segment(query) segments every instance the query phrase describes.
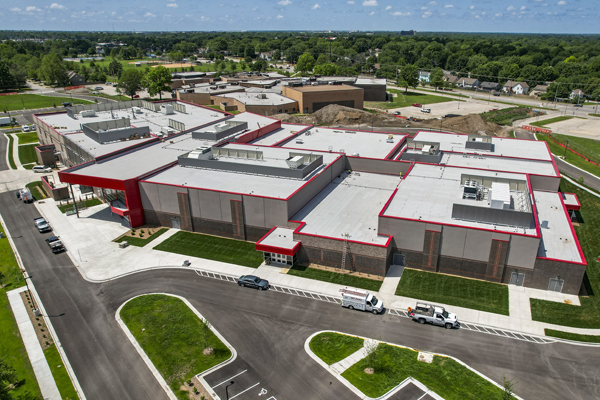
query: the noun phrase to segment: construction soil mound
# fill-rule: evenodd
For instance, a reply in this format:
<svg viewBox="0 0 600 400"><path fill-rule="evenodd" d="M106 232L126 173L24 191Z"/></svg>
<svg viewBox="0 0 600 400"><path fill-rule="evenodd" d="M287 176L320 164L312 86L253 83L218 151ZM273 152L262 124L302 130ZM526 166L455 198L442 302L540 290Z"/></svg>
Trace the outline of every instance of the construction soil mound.
<svg viewBox="0 0 600 400"><path fill-rule="evenodd" d="M486 121L479 114L472 114L441 119L433 119L418 121L413 121L396 117L392 114L380 113L374 113L337 105L329 105L312 114L303 116L284 114L273 115L284 123L312 124L323 126L359 126L370 129L371 127L378 128L392 127L403 128L417 128L440 129L457 133L476 134L483 132L487 135L494 136L509 137L510 128Z"/></svg>

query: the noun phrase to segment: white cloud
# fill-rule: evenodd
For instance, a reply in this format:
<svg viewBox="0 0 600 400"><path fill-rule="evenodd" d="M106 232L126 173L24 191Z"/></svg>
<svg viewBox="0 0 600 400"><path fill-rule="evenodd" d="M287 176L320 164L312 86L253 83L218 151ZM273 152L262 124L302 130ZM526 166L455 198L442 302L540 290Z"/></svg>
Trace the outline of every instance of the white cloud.
<svg viewBox="0 0 600 400"><path fill-rule="evenodd" d="M507 9L507 11L511 11L515 10L515 7L513 6L509 6Z"/></svg>
<svg viewBox="0 0 600 400"><path fill-rule="evenodd" d="M500 13L496 13L495 15L496 17L500 17L504 14Z"/></svg>
<svg viewBox="0 0 600 400"><path fill-rule="evenodd" d="M451 4L447 4L443 7L446 8L453 8L455 7Z"/></svg>
<svg viewBox="0 0 600 400"><path fill-rule="evenodd" d="M471 5L470 8L471 10L475 8L475 6Z"/></svg>
<svg viewBox="0 0 600 400"><path fill-rule="evenodd" d="M39 11L43 11L42 10L34 6L28 6L26 9L27 12Z"/></svg>
<svg viewBox="0 0 600 400"><path fill-rule="evenodd" d="M421 7L421 10L426 10L429 8L427 7Z"/></svg>
<svg viewBox="0 0 600 400"><path fill-rule="evenodd" d="M377 1L378 0L366 0L361 4L364 6L377 6L379 5Z"/></svg>
<svg viewBox="0 0 600 400"><path fill-rule="evenodd" d="M528 8L525 6L523 6L519 9L521 10L525 10Z"/></svg>
<svg viewBox="0 0 600 400"><path fill-rule="evenodd" d="M178 4L176 3L169 3L168 2L167 7L175 8L178 8Z"/></svg>
<svg viewBox="0 0 600 400"><path fill-rule="evenodd" d="M354 5L355 3L355 1L351 0L346 2L348 3L346 4Z"/></svg>
<svg viewBox="0 0 600 400"><path fill-rule="evenodd" d="M486 15L486 12L485 11L480 14L485 15Z"/></svg>
<svg viewBox="0 0 600 400"><path fill-rule="evenodd" d="M281 15L279 15L275 18L280 19L285 18Z"/></svg>
<svg viewBox="0 0 600 400"><path fill-rule="evenodd" d="M567 3L566 1L562 0L558 2L557 5L562 6L562 5L566 5Z"/></svg>
<svg viewBox="0 0 600 400"><path fill-rule="evenodd" d="M278 4L282 5L284 6L292 4L292 1L288 0L282 0L277 3Z"/></svg>
<svg viewBox="0 0 600 400"><path fill-rule="evenodd" d="M436 1L432 1L429 3L428 4L433 6L437 5L437 2Z"/></svg>
<svg viewBox="0 0 600 400"><path fill-rule="evenodd" d="M432 16L432 13L428 11L426 11L422 16L422 18L428 18L431 14Z"/></svg>
<svg viewBox="0 0 600 400"><path fill-rule="evenodd" d="M384 9L387 11L392 9L392 6L388 6Z"/></svg>
<svg viewBox="0 0 600 400"><path fill-rule="evenodd" d="M65 9L65 6L63 5L61 5L57 3L52 3L49 8L52 9Z"/></svg>
<svg viewBox="0 0 600 400"><path fill-rule="evenodd" d="M210 18L203 16L201 16L199 20L202 22L208 21Z"/></svg>
<svg viewBox="0 0 600 400"><path fill-rule="evenodd" d="M20 12L21 10L21 9L17 7L12 7L14 8L10 8L10 11L16 12Z"/></svg>
<svg viewBox="0 0 600 400"><path fill-rule="evenodd" d="M315 10L320 8L319 4L316 4L310 8L313 10Z"/></svg>
<svg viewBox="0 0 600 400"><path fill-rule="evenodd" d="M153 18L157 16L149 12L148 12L144 15L144 17Z"/></svg>
<svg viewBox="0 0 600 400"><path fill-rule="evenodd" d="M396 16L408 16L412 14L409 12L404 13L400 12L395 12L391 13L391 15Z"/></svg>
<svg viewBox="0 0 600 400"><path fill-rule="evenodd" d="M375 13L373 10L370 14L369 12L369 15L374 15Z"/></svg>

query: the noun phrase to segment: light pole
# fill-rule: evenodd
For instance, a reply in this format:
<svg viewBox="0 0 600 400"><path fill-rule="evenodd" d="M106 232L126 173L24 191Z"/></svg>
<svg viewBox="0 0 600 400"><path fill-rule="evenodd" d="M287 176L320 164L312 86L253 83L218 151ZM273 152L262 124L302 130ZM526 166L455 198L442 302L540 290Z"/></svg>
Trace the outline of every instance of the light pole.
<svg viewBox="0 0 600 400"><path fill-rule="evenodd" d="M39 312L35 304L35 301L32 296L31 293L28 283L28 279L31 279L31 276L28 275L25 269L21 269L22 275L23 273L24 279L26 284L30 299L32 300L34 308L33 311L36 316Z"/></svg>
<svg viewBox="0 0 600 400"><path fill-rule="evenodd" d="M232 381L227 385L226 384L225 390L226 388L226 396L227 400L229 400L228 387L234 384L236 382Z"/></svg>

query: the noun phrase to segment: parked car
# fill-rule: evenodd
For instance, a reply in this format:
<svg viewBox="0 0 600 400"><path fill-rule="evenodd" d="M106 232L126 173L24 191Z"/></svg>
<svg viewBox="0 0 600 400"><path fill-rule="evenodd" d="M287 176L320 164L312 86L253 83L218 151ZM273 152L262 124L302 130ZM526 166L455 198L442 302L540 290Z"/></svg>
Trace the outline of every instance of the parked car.
<svg viewBox="0 0 600 400"><path fill-rule="evenodd" d="M104 84L107 85L111 85L112 83L113 82L108 82L108 81Z"/></svg>
<svg viewBox="0 0 600 400"><path fill-rule="evenodd" d="M399 111L395 111L394 110L393 115L401 115L401 112Z"/></svg>
<svg viewBox="0 0 600 400"><path fill-rule="evenodd" d="M65 248L62 242L58 237L54 236L51 237L46 239L46 241L48 245L53 253L57 253L61 252L65 250Z"/></svg>
<svg viewBox="0 0 600 400"><path fill-rule="evenodd" d="M430 323L434 325L443 326L447 329L458 328L460 327L460 323L458 322L456 314L450 313L445 310L444 307L418 302L415 309L409 309L408 313L411 318L421 324Z"/></svg>
<svg viewBox="0 0 600 400"><path fill-rule="evenodd" d="M99 86L98 86L93 89L95 90L103 90L103 87Z"/></svg>
<svg viewBox="0 0 600 400"><path fill-rule="evenodd" d="M98 94L100 93L96 91L92 91L91 94L99 95Z"/></svg>
<svg viewBox="0 0 600 400"><path fill-rule="evenodd" d="M419 103L413 103L412 106L417 107L421 107L423 106Z"/></svg>
<svg viewBox="0 0 600 400"><path fill-rule="evenodd" d="M255 288L258 290L267 290L270 286L268 281L252 275L242 275L238 280L238 285L241 286Z"/></svg>
<svg viewBox="0 0 600 400"><path fill-rule="evenodd" d="M33 172L38 173L50 173L52 172L52 168L51 167L43 166L34 166L32 169Z"/></svg>
<svg viewBox="0 0 600 400"><path fill-rule="evenodd" d="M574 104L574 107L583 107L583 105L581 104Z"/></svg>
<svg viewBox="0 0 600 400"><path fill-rule="evenodd" d="M112 85L113 87L117 87L119 85L117 83L113 83Z"/></svg>
<svg viewBox="0 0 600 400"><path fill-rule="evenodd" d="M65 108L66 107L73 105L69 102L62 102L62 104Z"/></svg>
<svg viewBox="0 0 600 400"><path fill-rule="evenodd" d="M135 98L139 98L140 96L136 94L137 95L133 95L134 100Z"/></svg>
<svg viewBox="0 0 600 400"><path fill-rule="evenodd" d="M431 109L429 108L422 108L421 111L423 113L431 113Z"/></svg>
<svg viewBox="0 0 600 400"><path fill-rule="evenodd" d="M48 223L44 218L40 217L38 218L34 218L33 220L34 224L40 233L51 231L52 229Z"/></svg>
<svg viewBox="0 0 600 400"><path fill-rule="evenodd" d="M24 132L28 132L32 131L31 127L26 125L25 124L22 128L23 133Z"/></svg>
<svg viewBox="0 0 600 400"><path fill-rule="evenodd" d="M32 195L29 189L28 188L24 188L19 190L19 194L17 197L22 201L25 203L33 202L34 200Z"/></svg>
<svg viewBox="0 0 600 400"><path fill-rule="evenodd" d="M497 97L501 96L500 95L500 93L494 93L493 95Z"/></svg>

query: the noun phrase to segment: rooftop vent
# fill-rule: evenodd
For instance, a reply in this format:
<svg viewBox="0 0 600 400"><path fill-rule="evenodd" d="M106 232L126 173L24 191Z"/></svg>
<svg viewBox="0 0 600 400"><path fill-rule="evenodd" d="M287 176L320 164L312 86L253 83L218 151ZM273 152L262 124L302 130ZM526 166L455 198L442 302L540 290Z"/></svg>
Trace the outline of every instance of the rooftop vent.
<svg viewBox="0 0 600 400"><path fill-rule="evenodd" d="M165 114L166 115L170 115L174 114L173 104L165 104L163 105L161 105L160 108L161 113Z"/></svg>
<svg viewBox="0 0 600 400"><path fill-rule="evenodd" d="M260 93L255 96L259 99L267 99L267 95L264 93Z"/></svg>
<svg viewBox="0 0 600 400"><path fill-rule="evenodd" d="M297 169L298 168L304 164L304 157L302 156L296 156L286 159L286 162L289 168L293 169Z"/></svg>

